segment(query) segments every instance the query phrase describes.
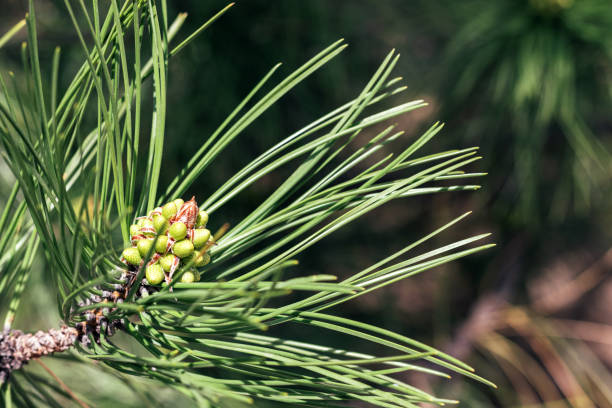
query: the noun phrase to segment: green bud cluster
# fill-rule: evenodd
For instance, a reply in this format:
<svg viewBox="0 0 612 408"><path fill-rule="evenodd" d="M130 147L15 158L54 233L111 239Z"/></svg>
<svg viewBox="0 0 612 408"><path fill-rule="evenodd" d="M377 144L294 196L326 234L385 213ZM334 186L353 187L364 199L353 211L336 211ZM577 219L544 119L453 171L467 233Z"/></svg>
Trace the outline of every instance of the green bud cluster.
<svg viewBox="0 0 612 408"><path fill-rule="evenodd" d="M129 227L132 245L124 250L122 254L122 261L136 268L145 267L145 274L148 285L158 286L163 282L171 282L174 275L180 271L180 282L189 283L200 281L201 273L197 268L201 268L210 263L211 258L207 251L213 243L211 233L206 227L209 217L205 211L200 211L193 197L190 201L185 202L181 199L176 199L150 211L146 217L139 217L136 223Z"/></svg>

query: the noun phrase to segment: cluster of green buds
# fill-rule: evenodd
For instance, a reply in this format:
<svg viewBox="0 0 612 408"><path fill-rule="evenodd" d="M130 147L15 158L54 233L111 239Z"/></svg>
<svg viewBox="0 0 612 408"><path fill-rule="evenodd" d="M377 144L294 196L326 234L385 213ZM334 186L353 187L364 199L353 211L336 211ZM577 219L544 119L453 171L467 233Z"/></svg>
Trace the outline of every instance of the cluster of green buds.
<svg viewBox="0 0 612 408"><path fill-rule="evenodd" d="M201 268L210 262L210 255L206 252L213 244L213 239L210 232L206 227L208 220L208 214L204 211L200 211L194 197L185 203L182 199L176 199L150 211L148 215L137 218L137 222L130 226L131 241L132 246L125 249L122 254L122 262L137 268L144 267L147 283L152 286L157 286L164 282L171 283L176 273L181 283L189 283L200 281L200 273L197 268Z"/></svg>

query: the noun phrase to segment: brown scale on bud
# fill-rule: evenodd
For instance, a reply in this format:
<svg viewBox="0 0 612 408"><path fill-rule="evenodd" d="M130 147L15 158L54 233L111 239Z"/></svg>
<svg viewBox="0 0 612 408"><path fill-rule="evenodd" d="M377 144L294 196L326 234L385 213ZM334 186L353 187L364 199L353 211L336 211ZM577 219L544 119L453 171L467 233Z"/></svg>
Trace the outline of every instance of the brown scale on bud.
<svg viewBox="0 0 612 408"><path fill-rule="evenodd" d="M11 371L19 369L30 360L54 353L65 351L73 345L77 337L77 330L71 327L63 326L59 329L51 329L47 332L39 331L33 334L25 334L18 330L6 330L0 333L0 384L4 383L9 377Z"/></svg>
<svg viewBox="0 0 612 408"><path fill-rule="evenodd" d="M183 222L186 226L189 231L194 228L197 219L199 208L195 200L195 195L192 199L184 203L178 211L174 218L170 222Z"/></svg>

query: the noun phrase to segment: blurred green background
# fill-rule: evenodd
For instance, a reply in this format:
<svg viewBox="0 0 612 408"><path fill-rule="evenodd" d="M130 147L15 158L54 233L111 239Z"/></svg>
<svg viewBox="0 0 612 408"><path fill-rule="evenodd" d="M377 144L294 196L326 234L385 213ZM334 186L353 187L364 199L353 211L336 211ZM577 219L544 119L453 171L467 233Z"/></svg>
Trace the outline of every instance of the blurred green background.
<svg viewBox="0 0 612 408"><path fill-rule="evenodd" d="M182 164L272 66L282 61L288 72L340 37L351 45L341 56L282 100L227 150L192 193L203 198L257 153L356 94L392 47L403 54L395 73L404 77L410 99L426 99L430 106L397 119L410 140L437 119L448 125L428 147L429 152L478 145L484 158L473 170L487 172L477 193L455 193L394 202L342 230L300 259L303 274L319 272L343 276L375 261L467 210L474 210L471 220L445 236L448 240L482 232L493 232L497 248L399 283L351 303L342 313L396 330L462 358L500 387L496 391L458 377L449 382L406 374L414 384L463 401L465 406L578 407L612 407L612 190L612 2L608 0L484 0L447 1L286 0L280 1L248 0L239 3L170 63L169 78L168 142L162 184L169 182ZM82 55L62 1L37 1L41 52L49 57L56 45L62 46L62 82L66 85ZM32 283L31 301L18 318L23 328L53 326L58 317L43 284ZM223 220L234 224L284 179L280 170L234 201ZM169 2L171 16L183 11L189 14L184 31L189 33L226 4L223 0ZM0 23L3 32L22 18L27 6L24 1L2 0ZM19 71L19 36L0 55L1 69ZM139 406L138 395L125 389L125 406ZM65 381L79 377L79 369L60 371ZM109 376L108 386L119 389L126 386L113 383ZM11 180L3 170L2 184Z"/></svg>

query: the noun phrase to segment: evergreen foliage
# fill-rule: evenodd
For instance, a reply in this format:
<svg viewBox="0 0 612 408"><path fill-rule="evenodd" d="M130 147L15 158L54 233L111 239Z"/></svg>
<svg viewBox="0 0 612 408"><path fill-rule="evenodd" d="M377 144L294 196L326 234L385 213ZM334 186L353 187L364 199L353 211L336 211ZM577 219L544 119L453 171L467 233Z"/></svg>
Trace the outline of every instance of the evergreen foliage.
<svg viewBox="0 0 612 408"><path fill-rule="evenodd" d="M56 48L50 71L40 65L34 2L25 20L29 40L21 47L25 78L1 75L0 130L3 157L17 180L0 219L1 231L0 290L7 331L24 299L22 295L32 262L40 248L57 291L58 314L67 326L78 326L93 309L104 311L107 321L122 321L123 335L139 345L138 351L128 350L103 330L85 346L78 342L65 359L100 362L117 372L152 379L184 394L200 406L223 406L267 400L290 406L334 406L357 400L380 407L413 407L422 401L442 405L453 401L431 395L392 376L410 369L444 377L451 371L491 385L463 362L406 336L340 316L338 305L392 283L492 246L479 243L487 234L468 237L424 252L421 246L468 216L459 216L393 254L341 280L326 274L306 276L299 273L299 256L337 230L390 201L419 195L478 189L470 180L482 174L469 171L468 166L479 158L475 147L431 154L421 152L424 145L443 128L438 122L397 154L381 157L362 171L359 165L403 135L389 120L426 105L422 100L410 101L385 109L380 104L406 89L392 73L399 56L392 50L356 97L281 140L247 164L220 186L211 186L209 196L197 198L210 217L215 244L208 250L213 261L201 270L201 281L190 283L173 282L146 296L136 296L140 282L137 278L122 302L112 302L101 292L114 289L126 266L120 262L120 251L131 244L130 226L136 218L172 199L185 195L193 184L203 183L221 152L274 103L342 52L346 45L338 40L278 81L279 64L269 71L212 135L204 136L201 146L168 186L159 185L165 143L180 143L180 135L172 135L172 119L166 117L168 63L232 5L225 8L192 33L177 41L185 14L170 22L165 3L151 0L94 2L64 1L81 44L85 60L65 90L57 84L62 52ZM28 374L26 370L15 371L1 390L6 406L61 406L67 392L52 382ZM224 226L224 205L281 166L293 168L292 174L235 226ZM318 341L326 330L344 335L347 345L354 339L365 340L376 354L332 347ZM317 338L278 338L262 331L288 324L310 328ZM143 128L144 105L152 104L151 128ZM0 46L25 24L21 23L0 39Z"/></svg>

